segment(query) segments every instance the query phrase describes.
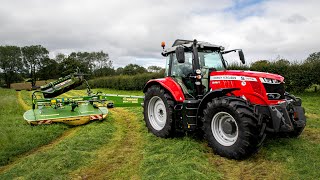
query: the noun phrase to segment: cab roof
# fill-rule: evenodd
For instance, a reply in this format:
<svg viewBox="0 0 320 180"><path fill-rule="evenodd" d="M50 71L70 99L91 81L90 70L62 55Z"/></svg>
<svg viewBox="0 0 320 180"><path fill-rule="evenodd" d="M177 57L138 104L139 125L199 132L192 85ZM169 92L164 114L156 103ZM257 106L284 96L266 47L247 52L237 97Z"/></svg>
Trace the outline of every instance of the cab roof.
<svg viewBox="0 0 320 180"><path fill-rule="evenodd" d="M188 40L179 39L175 40L172 46L173 47L171 47L164 49L163 53L165 55L175 51L177 47L182 46L189 48L191 48L193 44L193 40ZM202 48L215 49L223 51L224 49L224 47L223 46L215 45L207 42L201 41L199 41L197 42L198 48L204 49Z"/></svg>

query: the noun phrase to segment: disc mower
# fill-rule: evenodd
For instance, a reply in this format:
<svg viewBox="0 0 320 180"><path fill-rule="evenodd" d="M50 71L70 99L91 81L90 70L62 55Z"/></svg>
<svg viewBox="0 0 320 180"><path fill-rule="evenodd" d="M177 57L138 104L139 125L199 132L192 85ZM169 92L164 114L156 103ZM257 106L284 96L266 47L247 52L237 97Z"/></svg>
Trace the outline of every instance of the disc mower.
<svg viewBox="0 0 320 180"><path fill-rule="evenodd" d="M108 94L102 94L101 92L93 93L84 77L85 74L78 73L74 73L58 80L42 86L40 91L34 91L32 95L32 108L24 113L23 117L30 125L49 124L60 122L71 125L79 125L87 123L94 120L101 120L105 119L108 113L108 108L113 108L114 106L121 107L125 107L140 106L143 101L143 97L139 96L116 95ZM87 86L87 96L69 97L56 97L81 85L84 81Z"/></svg>
<svg viewBox="0 0 320 180"><path fill-rule="evenodd" d="M226 50L221 46L195 40L181 40L177 39L171 47L165 49L165 43L162 43L163 50L162 54L166 59L166 67L165 78L157 79L153 79L147 82L143 91L145 93L144 106L144 117L147 128L155 135L164 138L171 137L180 132L202 132L207 140L210 147L219 155L234 159L243 159L257 152L265 138L267 134L276 134L283 135L287 137L298 137L302 132L306 124L306 119L301 99L292 95L285 91L284 84L284 78L280 75L262 72L235 70L227 70L226 61L222 55L233 52L238 52L240 61L245 64L244 54L241 49Z"/></svg>

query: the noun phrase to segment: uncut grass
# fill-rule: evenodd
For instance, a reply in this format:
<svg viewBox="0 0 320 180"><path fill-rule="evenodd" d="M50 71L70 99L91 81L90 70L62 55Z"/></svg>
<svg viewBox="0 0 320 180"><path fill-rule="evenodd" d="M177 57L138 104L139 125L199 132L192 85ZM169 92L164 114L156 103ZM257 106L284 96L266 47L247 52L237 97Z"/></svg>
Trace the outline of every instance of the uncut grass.
<svg viewBox="0 0 320 180"><path fill-rule="evenodd" d="M20 91L20 93L21 97L25 104L29 106L31 109L32 104L31 99L33 91L29 91L24 90Z"/></svg>
<svg viewBox="0 0 320 180"><path fill-rule="evenodd" d="M217 171L214 167L210 165L207 155L209 149L202 145L202 141L198 141L191 137L174 138L170 138L166 139L157 137L147 131L144 120L143 119L142 110L141 106L136 108L130 108L130 112L134 112L140 122L141 133L143 134L144 148L144 152L142 162L140 166L140 173L142 179L220 179L222 174Z"/></svg>
<svg viewBox="0 0 320 180"><path fill-rule="evenodd" d="M302 104L306 111L307 121L307 125L304 131L301 136L297 139L286 139L284 138L275 140L267 144L267 148L271 150L267 152L269 158L275 160L285 162L286 166L292 174L290 179L317 179L320 177L320 173L319 169L320 165L320 92L316 93L306 93L298 95L302 98Z"/></svg>
<svg viewBox="0 0 320 180"><path fill-rule="evenodd" d="M283 164L287 173L285 179L318 179L320 176L319 168L320 166L320 144L311 142L303 138L304 136L302 133L302 137L297 139L288 139L282 138L273 140L269 139L265 144L264 151L266 159L271 161L276 162Z"/></svg>
<svg viewBox="0 0 320 180"><path fill-rule="evenodd" d="M97 156L95 150L109 142L115 129L113 125L113 118L109 117L107 121L101 121L103 122L96 121L83 126L78 126L79 129L70 137L65 138L52 148L42 151L36 153L26 157L18 163L0 174L0 179L11 179L15 178L32 179L69 179L69 173L82 166L85 166L92 162Z"/></svg>
<svg viewBox="0 0 320 180"><path fill-rule="evenodd" d="M13 161L17 156L41 146L49 143L53 140L60 136L68 127L64 125L38 126L30 126L24 121L23 116L24 110L19 104L16 96L17 92L14 90L0 89L0 100L1 98L0 108L0 166L3 166ZM26 95L21 95L24 97Z"/></svg>

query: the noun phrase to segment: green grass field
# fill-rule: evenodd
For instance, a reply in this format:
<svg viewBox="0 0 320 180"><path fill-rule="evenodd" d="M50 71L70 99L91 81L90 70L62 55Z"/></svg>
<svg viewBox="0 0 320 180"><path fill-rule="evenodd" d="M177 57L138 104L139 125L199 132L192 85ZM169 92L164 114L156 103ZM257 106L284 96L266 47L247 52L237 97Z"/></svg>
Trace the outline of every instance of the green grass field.
<svg viewBox="0 0 320 180"><path fill-rule="evenodd" d="M58 124L39 126L31 126L25 123L22 117L24 110L30 107L30 98L31 92L27 91L17 92L13 90L0 89L0 146L0 179L12 179L16 178L23 179L318 179L320 175L319 169L320 165L320 94L308 93L301 95L308 120L306 129L298 139L274 138L268 138L259 153L246 160L240 161L231 160L215 155L204 140L190 136L165 139L158 138L148 132L145 126L142 113L142 107L130 108L118 108L110 109L110 113L107 119L101 122L96 121L85 125L73 127L62 124ZM140 91L131 92L106 89L97 89L103 93L116 94L143 95ZM67 97L85 95L85 90L74 90L62 95Z"/></svg>

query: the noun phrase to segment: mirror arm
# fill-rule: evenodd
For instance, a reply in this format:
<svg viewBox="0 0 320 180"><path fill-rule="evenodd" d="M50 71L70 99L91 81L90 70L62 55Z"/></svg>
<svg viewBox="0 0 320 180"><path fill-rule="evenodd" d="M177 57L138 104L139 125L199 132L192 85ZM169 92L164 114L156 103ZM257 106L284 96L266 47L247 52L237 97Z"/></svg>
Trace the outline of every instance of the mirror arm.
<svg viewBox="0 0 320 180"><path fill-rule="evenodd" d="M161 52L161 54L163 57L167 57L169 55L163 52Z"/></svg>
<svg viewBox="0 0 320 180"><path fill-rule="evenodd" d="M225 54L232 52L235 52L239 50L242 50L240 49L232 49L234 50L223 51L220 53Z"/></svg>

